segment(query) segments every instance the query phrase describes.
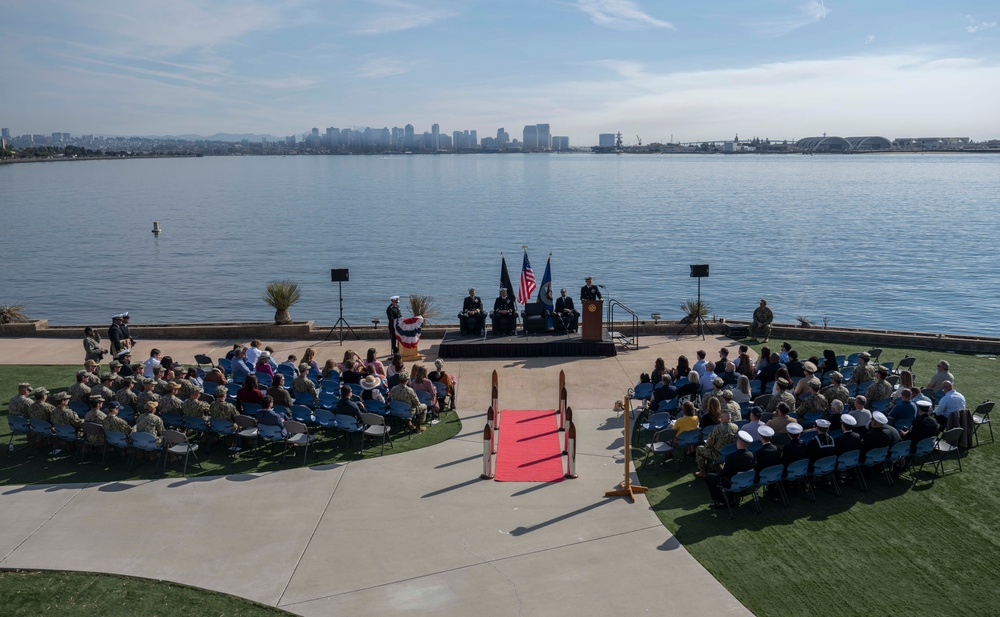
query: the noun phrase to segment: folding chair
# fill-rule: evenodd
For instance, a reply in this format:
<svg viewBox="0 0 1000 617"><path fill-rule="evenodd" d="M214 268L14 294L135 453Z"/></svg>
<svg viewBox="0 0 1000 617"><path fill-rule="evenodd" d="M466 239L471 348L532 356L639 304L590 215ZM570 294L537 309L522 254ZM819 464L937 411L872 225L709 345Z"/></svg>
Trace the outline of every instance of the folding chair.
<svg viewBox="0 0 1000 617"><path fill-rule="evenodd" d="M381 448L380 455L384 454L384 449L387 437L388 438L390 446L394 448L391 438L389 434L390 430L386 423L384 416L373 413L362 413L362 420L365 424L365 428L362 434L362 452L364 448L364 442L366 438L372 439L376 438L380 438L381 442Z"/></svg>
<svg viewBox="0 0 1000 617"><path fill-rule="evenodd" d="M976 445L979 445L978 431L980 427L985 425L989 428L991 443L995 442L990 419L990 415L995 403L988 400L976 407L972 415L974 426L973 435L976 441Z"/></svg>
<svg viewBox="0 0 1000 617"><path fill-rule="evenodd" d="M784 491L782 483L785 467L781 464L777 464L760 470L758 478L754 490L765 488L769 486L775 485L783 505L787 508L790 504Z"/></svg>
<svg viewBox="0 0 1000 617"><path fill-rule="evenodd" d="M162 451L163 463L163 471L165 472L170 456L184 457L182 476L186 476L186 471L189 457L193 456L196 465L202 470L202 467L197 457L196 453L199 447L197 444L191 444L184 433L174 430L165 430L163 436L163 447Z"/></svg>
<svg viewBox="0 0 1000 617"><path fill-rule="evenodd" d="M854 475L857 480L860 489L867 491L867 485L860 470L860 450L853 450L844 452L837 457L837 463L836 470L845 474L853 470Z"/></svg>
<svg viewBox="0 0 1000 617"><path fill-rule="evenodd" d="M308 428L304 423L294 420L289 420L285 422L285 429L287 433L285 440L285 448L283 455L287 454L288 445L292 445L293 451L295 447L305 447L303 464L307 462L309 446L316 441L317 437L313 435L309 434Z"/></svg>
<svg viewBox="0 0 1000 617"><path fill-rule="evenodd" d="M934 469L933 473L937 475L938 468L940 467L941 475L945 476L945 462L946 456L950 453L954 453L958 461L959 471L960 473L962 470L961 452L959 442L965 430L961 427L955 427L944 432L936 442L931 454L933 458L932 462Z"/></svg>
<svg viewBox="0 0 1000 617"><path fill-rule="evenodd" d="M807 474L812 480L816 480L833 475L837 467L838 460L838 456L827 456L819 459L813 463L813 470ZM812 501L815 502L816 498L815 492L812 485L816 482L810 481L808 487L808 491ZM843 495L834 477L833 480L833 486L838 497Z"/></svg>
<svg viewBox="0 0 1000 617"><path fill-rule="evenodd" d="M748 470L734 475L731 480L729 487L720 487L724 495L730 520L733 520L733 511L730 502L733 496L737 501L736 505L738 510L741 503L745 491L750 491L756 511L759 515L761 512L758 495L754 489L756 472L755 470Z"/></svg>

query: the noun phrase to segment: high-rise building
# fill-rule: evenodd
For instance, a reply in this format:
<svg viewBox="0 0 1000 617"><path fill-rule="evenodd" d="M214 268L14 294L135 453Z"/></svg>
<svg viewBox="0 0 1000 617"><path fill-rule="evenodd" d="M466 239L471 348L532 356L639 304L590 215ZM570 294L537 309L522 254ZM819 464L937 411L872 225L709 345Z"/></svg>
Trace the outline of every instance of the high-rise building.
<svg viewBox="0 0 1000 617"><path fill-rule="evenodd" d="M404 149L411 149L416 147L416 141L415 137L414 128L412 124L407 124L404 128Z"/></svg>
<svg viewBox="0 0 1000 617"><path fill-rule="evenodd" d="M551 147L551 136L549 124L536 124L538 142L537 147L541 150L549 150Z"/></svg>
<svg viewBox="0 0 1000 617"><path fill-rule="evenodd" d="M532 150L536 150L538 147L538 138L537 125L526 125L523 130L523 150L527 151Z"/></svg>
<svg viewBox="0 0 1000 617"><path fill-rule="evenodd" d="M2 137L8 139L10 138L10 132L9 128L4 128L0 129L0 137Z"/></svg>
<svg viewBox="0 0 1000 617"><path fill-rule="evenodd" d="M599 135L599 147L615 147L615 133L603 133Z"/></svg>
<svg viewBox="0 0 1000 617"><path fill-rule="evenodd" d="M509 143L510 139L509 135L502 126L497 130L496 141L495 146L502 148L505 144Z"/></svg>
<svg viewBox="0 0 1000 617"><path fill-rule="evenodd" d="M440 149L440 126L436 123L432 124L431 131L431 135L430 150L436 151Z"/></svg>
<svg viewBox="0 0 1000 617"><path fill-rule="evenodd" d="M551 139L551 144L552 150L559 151L569 151L569 140L568 136L553 136Z"/></svg>

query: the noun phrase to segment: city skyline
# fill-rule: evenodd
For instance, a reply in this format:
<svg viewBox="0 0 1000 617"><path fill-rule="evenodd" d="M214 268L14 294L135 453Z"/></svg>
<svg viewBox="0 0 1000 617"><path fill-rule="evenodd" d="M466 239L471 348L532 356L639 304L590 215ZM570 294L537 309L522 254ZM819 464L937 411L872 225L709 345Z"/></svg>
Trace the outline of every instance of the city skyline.
<svg viewBox="0 0 1000 617"><path fill-rule="evenodd" d="M1000 91L999 7L983 0L949 3L794 0L742 3L728 0L704 6L666 6L646 0L553 0L521 2L371 0L337 3L202 2L132 3L116 0L85 3L51 0L29 3L0 0L4 9L0 40L5 60L0 67L0 124L19 134L177 135L227 133L301 134L314 126L392 127L404 116L415 126L479 131L483 137L504 126L517 139L523 126L549 121L574 146L596 145L599 133L619 132L647 143L727 138L738 132L789 140L814 135L959 135L982 141L1000 135L1000 116L992 109Z"/></svg>

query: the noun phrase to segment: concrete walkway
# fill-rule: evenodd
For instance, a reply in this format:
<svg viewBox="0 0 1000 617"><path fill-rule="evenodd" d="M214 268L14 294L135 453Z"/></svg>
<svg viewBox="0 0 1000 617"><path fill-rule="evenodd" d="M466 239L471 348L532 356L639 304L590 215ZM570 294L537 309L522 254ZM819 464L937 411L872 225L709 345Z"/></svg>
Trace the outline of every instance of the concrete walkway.
<svg viewBox="0 0 1000 617"><path fill-rule="evenodd" d="M674 364L678 354L705 348L713 359L729 339L643 338L643 349L612 358L449 361L446 369L459 377L459 406L464 428L456 438L430 448L341 465L310 467L268 474L101 484L0 487L0 566L109 572L169 580L241 596L303 615L557 615L632 615L659 610L682 615L750 614L663 527L643 497L635 504L602 496L623 479L623 421L611 410L640 372L649 372L657 355ZM564 370L578 435L578 479L545 485L480 481L483 428L493 369L499 371L501 408L553 408L557 403L558 371ZM83 356L81 342L55 339L0 339L0 357L7 363L65 364ZM196 353L223 355L229 341L152 341L135 357L143 358L152 344L185 363ZM309 342L274 342L279 357L303 350ZM320 360L343 357L337 342L317 345ZM384 342L355 341L350 344L361 354L371 345L386 353Z"/></svg>

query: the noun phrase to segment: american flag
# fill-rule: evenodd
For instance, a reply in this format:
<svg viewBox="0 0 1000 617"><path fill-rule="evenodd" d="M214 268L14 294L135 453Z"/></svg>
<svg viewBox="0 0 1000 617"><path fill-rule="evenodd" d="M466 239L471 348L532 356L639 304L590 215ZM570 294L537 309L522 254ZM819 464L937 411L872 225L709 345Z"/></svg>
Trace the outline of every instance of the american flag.
<svg viewBox="0 0 1000 617"><path fill-rule="evenodd" d="M525 304L530 300L532 294L536 288L535 277L528 258L526 251L525 251L523 259L522 269L518 294L518 303Z"/></svg>

